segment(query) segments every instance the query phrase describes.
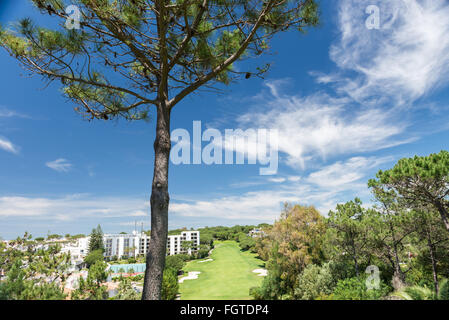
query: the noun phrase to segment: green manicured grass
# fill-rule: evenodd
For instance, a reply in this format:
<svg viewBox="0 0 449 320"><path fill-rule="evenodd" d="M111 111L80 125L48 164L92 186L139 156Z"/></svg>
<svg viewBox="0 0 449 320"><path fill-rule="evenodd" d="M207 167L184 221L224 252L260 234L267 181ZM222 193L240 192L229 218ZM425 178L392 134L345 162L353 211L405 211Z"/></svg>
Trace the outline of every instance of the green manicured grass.
<svg viewBox="0 0 449 320"><path fill-rule="evenodd" d="M256 257L256 255L249 252L242 252L238 244L233 241L216 241L214 249L210 257L214 261L202 262L198 262L204 260L198 260L189 262L184 269L186 275L191 271L197 271L201 272L196 280L186 280L180 284L180 288L181 300L244 300L251 299L249 292L251 287L260 286L263 278L252 272L255 269L264 268L264 262Z"/></svg>

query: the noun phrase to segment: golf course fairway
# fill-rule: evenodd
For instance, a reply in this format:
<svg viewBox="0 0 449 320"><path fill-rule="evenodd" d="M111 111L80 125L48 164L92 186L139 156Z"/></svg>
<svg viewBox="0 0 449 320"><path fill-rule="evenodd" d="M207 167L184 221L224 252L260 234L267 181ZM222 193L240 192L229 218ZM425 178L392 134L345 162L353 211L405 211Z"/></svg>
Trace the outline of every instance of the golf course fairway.
<svg viewBox="0 0 449 320"><path fill-rule="evenodd" d="M250 288L260 286L263 278L252 271L256 269L264 268L264 262L248 251L243 252L236 241L214 241L215 247L210 257L205 259L188 262L184 269L186 277L189 272L200 272L197 279L190 280L186 280L179 284L180 288L180 296L181 300L246 300L251 299L249 292ZM214 259L211 261L204 261L208 259Z"/></svg>

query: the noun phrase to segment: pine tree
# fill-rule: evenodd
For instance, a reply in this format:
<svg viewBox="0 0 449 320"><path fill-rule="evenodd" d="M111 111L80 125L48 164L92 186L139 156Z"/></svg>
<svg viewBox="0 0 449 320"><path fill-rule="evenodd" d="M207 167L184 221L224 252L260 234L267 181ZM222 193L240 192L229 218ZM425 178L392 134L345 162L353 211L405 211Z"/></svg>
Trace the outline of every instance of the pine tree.
<svg viewBox="0 0 449 320"><path fill-rule="evenodd" d="M100 225L98 225L97 228L93 229L90 235L89 246L89 251L90 253L97 250L101 250L101 252L104 252L103 233Z"/></svg>
<svg viewBox="0 0 449 320"><path fill-rule="evenodd" d="M416 156L412 158L406 158L399 160L397 164L391 169L386 171L380 171L376 174L377 179L373 179L369 181L369 187L381 188L388 190L392 189L396 191L411 208L419 209L422 207L432 207L439 212L442 222L449 233L449 203L448 199L449 193L449 152L444 150L439 153L422 157Z"/></svg>
<svg viewBox="0 0 449 320"><path fill-rule="evenodd" d="M40 12L58 20L61 26L75 22L65 11L67 5L76 5L81 12L80 30L51 29L37 26L28 18L21 20L16 30L0 29L0 45L21 63L29 73L40 75L49 82L61 81L63 94L79 106L74 109L89 120L107 120L120 117L130 120L149 119L150 111L156 115L156 132L154 144L155 157L151 201L151 239L147 263L143 299L160 299L167 240L169 195L168 190L169 153L171 149L170 118L173 108L186 97L202 88L217 90L234 81L263 75L271 65L266 61L256 68L243 70L244 64L235 69L234 64L255 57L262 63L262 54L270 50L269 41L278 33L291 30L304 32L307 28L318 24L318 7L314 0L148 0L31 0Z"/></svg>

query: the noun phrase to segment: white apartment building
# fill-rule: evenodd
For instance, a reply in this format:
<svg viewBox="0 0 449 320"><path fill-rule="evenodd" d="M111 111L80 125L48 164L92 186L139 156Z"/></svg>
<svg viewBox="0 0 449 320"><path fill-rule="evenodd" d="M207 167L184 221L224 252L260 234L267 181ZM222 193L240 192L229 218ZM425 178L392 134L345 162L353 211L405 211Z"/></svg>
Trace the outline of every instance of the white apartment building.
<svg viewBox="0 0 449 320"><path fill-rule="evenodd" d="M90 237L86 237L82 238L78 238L75 242L72 242L62 246L61 251L61 253L70 253L72 261L83 261L85 257L88 253L88 248Z"/></svg>
<svg viewBox="0 0 449 320"><path fill-rule="evenodd" d="M114 257L120 258L123 257L136 257L137 255L146 253L149 243L150 238L146 234L142 233L138 233L135 231L131 234L104 234L104 243L105 251L104 255L109 258Z"/></svg>
<svg viewBox="0 0 449 320"><path fill-rule="evenodd" d="M105 257L109 258L114 257L120 258L125 257L135 257L138 255L145 255L149 252L150 236L143 233L138 233L134 231L132 234L104 234ZM200 237L199 231L185 231L178 235L168 236L167 247L167 255L173 255L182 253L191 254L199 249Z"/></svg>
<svg viewBox="0 0 449 320"><path fill-rule="evenodd" d="M168 236L167 250L169 255L184 254L191 254L199 249L200 241L200 231L185 231L178 235L174 235Z"/></svg>
<svg viewBox="0 0 449 320"><path fill-rule="evenodd" d="M254 228L254 229L250 231L248 235L254 238L256 237L260 237L265 235L265 232L262 230L258 228Z"/></svg>
<svg viewBox="0 0 449 320"><path fill-rule="evenodd" d="M107 258L118 257L116 258L129 257L135 257L139 255L146 255L149 250L150 237L144 233L139 233L135 231L130 234L104 234L103 239L105 251L103 255ZM200 231L185 231L178 235L168 236L167 247L167 254L172 255L184 253L191 254L199 249L200 239ZM89 239L91 237L79 238L75 243L71 243L63 246L62 251L65 253L70 252L73 261L82 261L88 253Z"/></svg>

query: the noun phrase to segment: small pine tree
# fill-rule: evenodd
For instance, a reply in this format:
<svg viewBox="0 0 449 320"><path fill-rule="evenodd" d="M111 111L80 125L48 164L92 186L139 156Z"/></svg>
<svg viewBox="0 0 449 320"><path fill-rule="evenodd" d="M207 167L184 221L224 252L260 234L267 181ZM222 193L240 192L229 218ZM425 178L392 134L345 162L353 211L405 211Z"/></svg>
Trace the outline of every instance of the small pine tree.
<svg viewBox="0 0 449 320"><path fill-rule="evenodd" d="M103 233L100 225L98 225L97 228L93 229L91 234L90 235L89 248L89 252L94 252L92 251L100 250L104 253Z"/></svg>

